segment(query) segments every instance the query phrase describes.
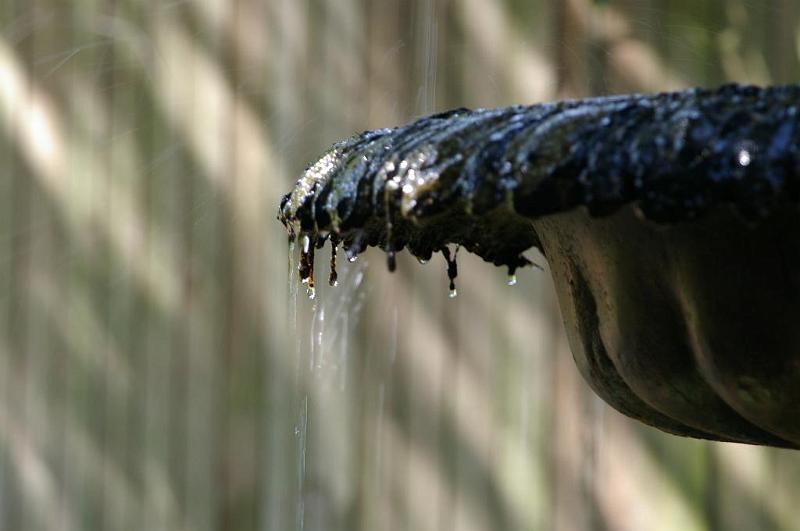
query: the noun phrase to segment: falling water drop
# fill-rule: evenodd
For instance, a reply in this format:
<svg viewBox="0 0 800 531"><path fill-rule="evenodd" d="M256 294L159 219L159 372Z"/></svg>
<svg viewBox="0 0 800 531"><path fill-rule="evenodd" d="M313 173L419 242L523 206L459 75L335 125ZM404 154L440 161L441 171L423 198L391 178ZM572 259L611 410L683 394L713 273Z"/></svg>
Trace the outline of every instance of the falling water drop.
<svg viewBox="0 0 800 531"><path fill-rule="evenodd" d="M295 434L297 438L299 450L297 458L296 469L298 485L297 499L296 518L295 528L303 531L305 522L305 495L304 495L306 476L308 423L308 396L306 395L301 401L298 421L295 427Z"/></svg>
<svg viewBox="0 0 800 531"><path fill-rule="evenodd" d="M751 162L752 158L750 153L747 149L743 149L739 151L737 157L737 161L740 166L745 167L749 166Z"/></svg>
<svg viewBox="0 0 800 531"><path fill-rule="evenodd" d="M507 285L512 286L516 285L517 283L517 278L516 274L508 274Z"/></svg>
<svg viewBox="0 0 800 531"><path fill-rule="evenodd" d="M455 285L455 279L458 275L457 261L456 261L458 252L461 247L457 246L455 251L452 256L448 247L444 246L441 251L447 263L447 273L449 280L449 297L453 298L457 297L457 291Z"/></svg>
<svg viewBox="0 0 800 531"><path fill-rule="evenodd" d="M315 295L314 267L315 247L312 243L312 236L304 233L302 240L302 244L299 267L298 268L300 277L303 284L306 284L309 297L313 299Z"/></svg>
<svg viewBox="0 0 800 531"><path fill-rule="evenodd" d="M331 240L331 252L330 265L329 286L338 286L338 274L336 269L337 265L337 259L338 239L333 235L330 240Z"/></svg>
<svg viewBox="0 0 800 531"><path fill-rule="evenodd" d="M353 263L357 261L358 257L357 255L351 255L349 256L348 257L348 262Z"/></svg>
<svg viewBox="0 0 800 531"><path fill-rule="evenodd" d="M390 272L395 272L396 268L396 254L394 250L390 249L386 251L387 261L387 267Z"/></svg>

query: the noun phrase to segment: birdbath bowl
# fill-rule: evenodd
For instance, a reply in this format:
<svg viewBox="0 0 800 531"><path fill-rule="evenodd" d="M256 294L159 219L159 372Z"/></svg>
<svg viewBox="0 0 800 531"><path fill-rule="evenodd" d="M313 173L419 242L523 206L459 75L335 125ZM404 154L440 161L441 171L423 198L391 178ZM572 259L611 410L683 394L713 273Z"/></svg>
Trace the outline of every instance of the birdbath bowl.
<svg viewBox="0 0 800 531"><path fill-rule="evenodd" d="M352 257L373 245L386 251L389 268L394 269L395 253L405 249L423 260L443 252L453 288L458 269L447 244L454 244L510 271L531 264L522 252L536 246L548 260L575 363L593 390L619 412L662 430L690 437L792 448L800 446L800 175L799 85L764 88L730 85L714 90L694 89L682 92L598 98L495 109L457 110L423 118L398 128L368 131L336 144L306 171L281 204L278 215L292 237L301 240L300 276L314 293L314 252L328 241Z"/></svg>

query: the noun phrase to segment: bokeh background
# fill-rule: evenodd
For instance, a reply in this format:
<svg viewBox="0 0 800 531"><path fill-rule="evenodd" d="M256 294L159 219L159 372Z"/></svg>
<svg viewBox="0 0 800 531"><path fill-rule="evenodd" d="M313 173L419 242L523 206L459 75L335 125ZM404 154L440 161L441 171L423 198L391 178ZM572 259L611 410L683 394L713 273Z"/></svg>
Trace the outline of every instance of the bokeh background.
<svg viewBox="0 0 800 531"><path fill-rule="evenodd" d="M520 273L518 286L507 287L505 273L461 253L458 299L448 300L443 259L422 266L403 254L395 274L386 273L384 257L372 252L343 267L339 289L322 288L314 303L298 291L285 234L275 217L278 202L306 165L334 141L364 129L395 125L419 115L458 106L488 107L589 95L663 90L735 80L762 84L796 82L800 71L800 4L794 0L174 0L4 0L0 5L0 529L295 530L800 530L800 453L675 438L625 419L591 395L570 358L548 274L532 269ZM322 272L328 251L317 253Z"/></svg>

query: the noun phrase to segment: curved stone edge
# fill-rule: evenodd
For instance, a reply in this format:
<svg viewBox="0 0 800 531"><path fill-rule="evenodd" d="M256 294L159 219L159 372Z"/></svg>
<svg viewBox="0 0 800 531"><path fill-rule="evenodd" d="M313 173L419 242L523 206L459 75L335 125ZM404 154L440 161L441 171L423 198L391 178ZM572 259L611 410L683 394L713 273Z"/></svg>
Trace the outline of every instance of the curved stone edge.
<svg viewBox="0 0 800 531"><path fill-rule="evenodd" d="M308 238L311 252L329 239L353 257L370 245L384 249L391 269L395 253L405 248L423 261L452 242L494 264L508 267L510 271L530 263L521 253L540 244L530 220L582 206L593 216L607 216L627 204L634 204L641 217L666 224L695 219L720 203L732 204L744 219L755 224L778 205L797 204L800 169L800 129L797 125L800 85L764 88L730 85L714 90L698 89L669 93L607 97L495 109L459 109L425 117L401 127L364 132L336 144L307 170L281 202L278 215L292 237ZM313 260L306 259L301 276L313 284Z"/></svg>

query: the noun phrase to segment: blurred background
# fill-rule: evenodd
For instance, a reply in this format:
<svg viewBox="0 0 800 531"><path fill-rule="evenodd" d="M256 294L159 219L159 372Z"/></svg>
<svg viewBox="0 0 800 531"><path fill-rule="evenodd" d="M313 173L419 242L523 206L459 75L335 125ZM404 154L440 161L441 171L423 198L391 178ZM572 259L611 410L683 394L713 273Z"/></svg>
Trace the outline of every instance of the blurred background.
<svg viewBox="0 0 800 531"><path fill-rule="evenodd" d="M73 0L4 0L0 5L0 502L0 529L295 530L800 530L800 453L682 439L634 423L592 396L572 363L547 271L525 270L514 288L506 285L505 272L461 253L458 299L448 300L444 261L437 258L424 267L402 254L395 275L386 272L384 256L369 252L351 265L340 254L340 287L321 286L315 302L299 293L284 231L275 218L278 203L305 166L333 142L363 129L397 125L420 115L459 106L487 107L620 92L665 90L734 80L762 84L796 82L800 71L800 4L794 0L375 0ZM317 254L323 283L328 250Z"/></svg>

